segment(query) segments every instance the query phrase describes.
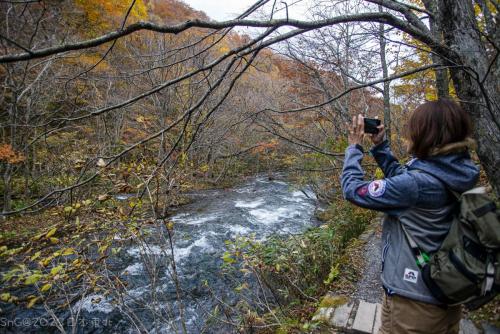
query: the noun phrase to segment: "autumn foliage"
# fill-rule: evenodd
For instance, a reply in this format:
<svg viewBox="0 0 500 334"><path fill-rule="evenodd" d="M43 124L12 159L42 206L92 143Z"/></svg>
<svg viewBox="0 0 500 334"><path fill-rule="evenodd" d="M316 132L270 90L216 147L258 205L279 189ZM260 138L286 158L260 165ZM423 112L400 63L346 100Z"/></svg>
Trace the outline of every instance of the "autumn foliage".
<svg viewBox="0 0 500 334"><path fill-rule="evenodd" d="M4 144L0 144L0 161L6 163L11 164L15 164L23 162L25 158L21 153L14 151L11 145L3 143Z"/></svg>

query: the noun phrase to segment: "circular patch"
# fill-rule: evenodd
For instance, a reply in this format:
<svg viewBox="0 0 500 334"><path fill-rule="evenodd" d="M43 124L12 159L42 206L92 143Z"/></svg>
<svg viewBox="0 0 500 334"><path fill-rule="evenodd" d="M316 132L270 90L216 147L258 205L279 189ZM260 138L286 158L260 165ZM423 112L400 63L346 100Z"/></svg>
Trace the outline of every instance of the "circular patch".
<svg viewBox="0 0 500 334"><path fill-rule="evenodd" d="M386 185L386 181L384 180L375 180L370 183L368 187L368 193L373 197L379 197L383 195L385 191Z"/></svg>

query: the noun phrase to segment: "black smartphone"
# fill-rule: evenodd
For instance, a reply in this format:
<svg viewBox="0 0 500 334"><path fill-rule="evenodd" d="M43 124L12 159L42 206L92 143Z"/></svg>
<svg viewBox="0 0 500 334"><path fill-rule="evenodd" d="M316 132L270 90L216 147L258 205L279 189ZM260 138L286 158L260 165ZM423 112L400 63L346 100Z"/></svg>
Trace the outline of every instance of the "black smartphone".
<svg viewBox="0 0 500 334"><path fill-rule="evenodd" d="M377 134L379 131L380 130L376 127L379 126L381 124L381 120L377 119L368 118L364 118L364 132L366 133L373 134Z"/></svg>

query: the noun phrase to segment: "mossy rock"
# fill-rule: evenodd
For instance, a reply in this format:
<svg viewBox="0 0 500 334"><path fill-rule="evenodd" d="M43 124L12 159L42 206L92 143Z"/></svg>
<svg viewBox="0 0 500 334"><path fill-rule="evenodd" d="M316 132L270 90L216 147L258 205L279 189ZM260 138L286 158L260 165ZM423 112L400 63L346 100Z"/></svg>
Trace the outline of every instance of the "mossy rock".
<svg viewBox="0 0 500 334"><path fill-rule="evenodd" d="M341 305L346 304L349 300L347 297L343 296L339 296L328 294L322 298L322 299L319 305L320 309L321 307L328 308L335 308Z"/></svg>

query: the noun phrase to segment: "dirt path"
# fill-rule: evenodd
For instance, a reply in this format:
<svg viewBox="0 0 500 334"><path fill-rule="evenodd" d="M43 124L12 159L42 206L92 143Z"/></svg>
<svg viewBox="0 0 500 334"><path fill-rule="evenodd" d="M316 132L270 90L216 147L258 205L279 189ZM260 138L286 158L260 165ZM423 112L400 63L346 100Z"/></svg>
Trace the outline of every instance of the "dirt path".
<svg viewBox="0 0 500 334"><path fill-rule="evenodd" d="M364 267L364 271L361 276L361 279L357 282L355 291L352 298L364 300L371 303L381 303L383 294L382 285L380 280L381 258L381 232L379 226L376 226L375 228L362 236L362 238L366 238L366 243L364 247L364 259L365 263Z"/></svg>

